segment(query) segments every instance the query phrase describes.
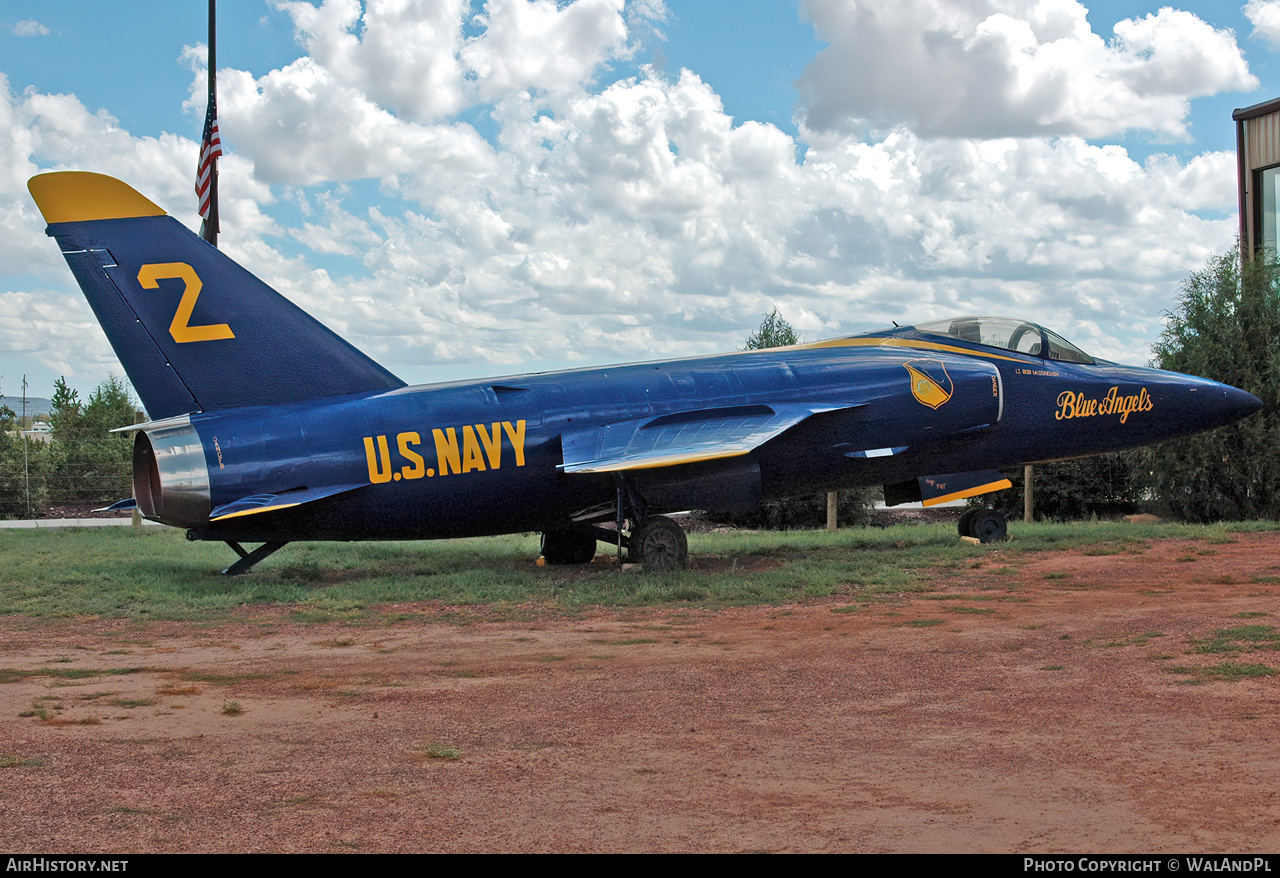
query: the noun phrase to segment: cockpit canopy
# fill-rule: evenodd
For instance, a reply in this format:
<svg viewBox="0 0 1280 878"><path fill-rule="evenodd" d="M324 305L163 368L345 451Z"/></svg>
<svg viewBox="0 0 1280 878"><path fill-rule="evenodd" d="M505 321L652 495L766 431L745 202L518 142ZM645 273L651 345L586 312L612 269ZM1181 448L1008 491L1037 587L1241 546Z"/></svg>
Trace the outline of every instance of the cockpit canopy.
<svg viewBox="0 0 1280 878"><path fill-rule="evenodd" d="M950 336L966 342L994 347L1032 356L1073 363L1093 364L1096 360L1061 337L1037 324L1010 318L969 316L916 324L913 329L921 334Z"/></svg>

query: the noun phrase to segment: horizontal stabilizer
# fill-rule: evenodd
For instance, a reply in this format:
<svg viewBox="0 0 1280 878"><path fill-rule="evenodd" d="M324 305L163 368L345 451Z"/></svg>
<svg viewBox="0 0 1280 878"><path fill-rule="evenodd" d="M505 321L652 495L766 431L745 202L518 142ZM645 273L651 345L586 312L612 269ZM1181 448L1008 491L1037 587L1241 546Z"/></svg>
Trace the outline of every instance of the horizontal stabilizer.
<svg viewBox="0 0 1280 878"><path fill-rule="evenodd" d="M103 512L129 510L136 508L136 499L132 497L118 501L108 506L92 510L94 513Z"/></svg>
<svg viewBox="0 0 1280 878"><path fill-rule="evenodd" d="M657 468L745 455L815 414L851 407L838 405L784 403L704 409L625 421L562 435L563 471L571 473L592 473Z"/></svg>
<svg viewBox="0 0 1280 878"><path fill-rule="evenodd" d="M267 493L248 496L216 508L210 515L211 522L261 513L272 512L294 507L364 487L368 483L361 483L312 488L306 488L274 494Z"/></svg>

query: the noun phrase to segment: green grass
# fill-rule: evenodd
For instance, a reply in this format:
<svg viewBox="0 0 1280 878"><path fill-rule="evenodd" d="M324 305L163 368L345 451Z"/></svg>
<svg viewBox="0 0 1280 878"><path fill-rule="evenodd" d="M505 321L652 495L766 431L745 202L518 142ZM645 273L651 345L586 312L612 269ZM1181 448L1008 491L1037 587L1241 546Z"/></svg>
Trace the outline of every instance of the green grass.
<svg viewBox="0 0 1280 878"><path fill-rule="evenodd" d="M419 749L419 753L425 758L431 760L441 759L442 760L456 760L461 758L463 754L459 749L451 746L435 743L431 743Z"/></svg>
<svg viewBox="0 0 1280 878"><path fill-rule="evenodd" d="M1179 539L1197 548L1231 541L1234 533L1276 528L1268 522L1208 526L1086 522L1014 526L1014 541L991 547L960 543L951 524L856 529L690 535L691 569L663 574L617 570L605 564L576 567L536 567L537 535L411 543L299 543L289 545L243 577L223 577L217 573L235 558L230 549L219 543L188 543L180 531L162 529L0 530L0 615L33 618L90 617L218 622L247 606L284 608L293 621L373 623L422 617L465 624L479 618L523 619L550 612L571 616L599 607L623 608L781 604L834 595L864 605L905 594L934 592L954 571L1000 592L1016 587L1016 575L1029 552L1081 548L1103 553L1142 551L1155 539ZM69 680L86 672L65 668Z"/></svg>
<svg viewBox="0 0 1280 878"><path fill-rule="evenodd" d="M1202 654L1212 654L1238 652L1254 649L1280 649L1280 630L1270 625L1252 624L1220 629L1206 638L1193 640L1194 652Z"/></svg>
<svg viewBox="0 0 1280 878"><path fill-rule="evenodd" d="M1215 665L1201 668L1178 666L1167 668L1167 672L1186 675L1191 678L1182 682L1193 685L1211 681L1237 682L1248 679L1275 676L1277 669L1266 664L1225 661Z"/></svg>
<svg viewBox="0 0 1280 878"><path fill-rule="evenodd" d="M1260 677L1268 677L1276 674L1276 668L1259 663L1223 662L1216 665L1202 669L1201 673L1210 678L1231 681Z"/></svg>

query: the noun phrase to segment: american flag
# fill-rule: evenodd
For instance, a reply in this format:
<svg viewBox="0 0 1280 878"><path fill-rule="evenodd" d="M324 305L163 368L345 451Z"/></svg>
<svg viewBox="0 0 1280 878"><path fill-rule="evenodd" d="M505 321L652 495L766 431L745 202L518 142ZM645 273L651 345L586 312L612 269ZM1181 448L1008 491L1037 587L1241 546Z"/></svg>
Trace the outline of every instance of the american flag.
<svg viewBox="0 0 1280 878"><path fill-rule="evenodd" d="M197 169L195 191L199 200L199 215L205 220L209 219L211 211L211 183L215 169L215 159L222 155L217 118L216 101L211 94L204 124L201 148Z"/></svg>

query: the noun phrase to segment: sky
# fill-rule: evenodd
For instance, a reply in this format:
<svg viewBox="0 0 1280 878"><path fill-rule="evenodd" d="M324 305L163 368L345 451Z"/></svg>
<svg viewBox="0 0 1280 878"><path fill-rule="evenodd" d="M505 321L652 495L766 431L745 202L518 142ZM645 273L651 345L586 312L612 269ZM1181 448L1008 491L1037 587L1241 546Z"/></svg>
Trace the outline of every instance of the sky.
<svg viewBox="0 0 1280 878"><path fill-rule="evenodd" d="M808 341L967 313L1013 316L1045 324L1096 356L1143 365L1185 278L1233 246L1237 224L1233 109L1280 97L1280 0L1179 3L1040 0L583 0L236 0L219 8L218 65L223 250L410 384L738 350L773 307ZM0 0L0 390L11 402L26 374L31 395L48 397L59 375L85 396L109 373L124 374L25 189L28 177L47 170L84 169L118 176L196 230L194 173L205 106L207 19L203 1Z"/></svg>

